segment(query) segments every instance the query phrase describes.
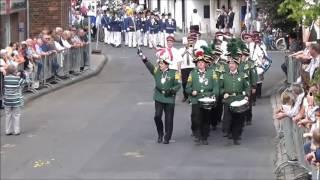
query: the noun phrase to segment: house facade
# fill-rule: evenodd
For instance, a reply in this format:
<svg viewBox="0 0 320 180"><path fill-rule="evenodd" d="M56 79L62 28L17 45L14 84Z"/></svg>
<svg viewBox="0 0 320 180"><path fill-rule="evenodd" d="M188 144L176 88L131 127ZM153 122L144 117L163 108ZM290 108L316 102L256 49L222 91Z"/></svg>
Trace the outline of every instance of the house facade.
<svg viewBox="0 0 320 180"><path fill-rule="evenodd" d="M227 8L232 7L235 14L234 22L234 26L233 32L240 35L242 24L246 11L247 4L245 0L147 0L147 7L152 10L157 9L162 13L166 13L170 12L177 22L177 27L182 30L188 30L190 24L190 20L193 9L197 9L199 14L202 19L202 23L201 25L203 33L214 33L218 30L215 27L217 18L219 14L217 10L224 6Z"/></svg>

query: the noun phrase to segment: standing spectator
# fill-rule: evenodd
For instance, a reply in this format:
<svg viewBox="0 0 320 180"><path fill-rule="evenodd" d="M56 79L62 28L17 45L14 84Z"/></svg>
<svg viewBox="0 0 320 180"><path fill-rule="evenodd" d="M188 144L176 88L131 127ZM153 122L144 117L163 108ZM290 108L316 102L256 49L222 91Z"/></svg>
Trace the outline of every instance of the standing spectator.
<svg viewBox="0 0 320 180"><path fill-rule="evenodd" d="M222 6L222 9L220 9L220 13L217 19L216 27L219 31L223 31L223 30L226 26L225 27L226 23L226 17L227 15L225 10L225 6Z"/></svg>
<svg viewBox="0 0 320 180"><path fill-rule="evenodd" d="M298 42L296 33L291 33L289 36L289 48L290 54L292 54L300 50L300 47L299 42ZM287 75L287 71L288 61L285 61L281 66L282 69L285 74Z"/></svg>
<svg viewBox="0 0 320 180"><path fill-rule="evenodd" d="M197 9L193 9L193 14L191 15L190 26L190 32L194 31L199 32L201 31L201 18L197 12L198 12Z"/></svg>
<svg viewBox="0 0 320 180"><path fill-rule="evenodd" d="M23 85L25 81L25 77L23 73L20 73L20 77L17 72L17 68L13 65L9 65L7 68L7 74L4 78L4 101L6 120L6 135L20 135L20 124L21 108L23 105L22 85Z"/></svg>
<svg viewBox="0 0 320 180"><path fill-rule="evenodd" d="M233 11L232 7L230 7L228 12L227 21L227 30L230 32L232 32L233 24L235 13Z"/></svg>

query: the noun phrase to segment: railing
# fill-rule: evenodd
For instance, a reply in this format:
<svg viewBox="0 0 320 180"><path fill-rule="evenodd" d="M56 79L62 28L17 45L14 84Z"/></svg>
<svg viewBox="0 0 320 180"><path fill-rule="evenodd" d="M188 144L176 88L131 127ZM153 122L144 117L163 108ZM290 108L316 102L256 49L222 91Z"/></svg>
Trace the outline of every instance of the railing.
<svg viewBox="0 0 320 180"><path fill-rule="evenodd" d="M66 49L62 51L43 56L39 59L33 61L33 68L25 67L23 63L18 65L18 71L24 71L28 74L27 79L27 84L24 88L24 92L29 91L33 93L38 93L38 92L33 85L34 82L39 81L40 88L51 87L53 82L61 81L60 77L67 78L72 78L72 76L79 75L85 66L90 66L89 45L85 45L78 48L74 48ZM3 79L3 75L4 74L0 73L0 98L2 98L4 91Z"/></svg>
<svg viewBox="0 0 320 180"><path fill-rule="evenodd" d="M311 165L305 161L304 145L312 140L304 137L304 133L307 133L307 129L300 127L290 118L285 118L281 120L275 120L275 124L277 133L277 155L275 159L276 160L275 165L276 163L275 173L278 179L307 179L312 173L312 180L320 180L320 174L319 166ZM300 69L301 63L291 57L286 56L287 72L287 83L291 84L295 83L300 75ZM278 109L281 105L280 98L280 94L287 88L285 87L280 89L274 99L272 99L275 106L274 109ZM320 123L320 119L318 117L317 122Z"/></svg>

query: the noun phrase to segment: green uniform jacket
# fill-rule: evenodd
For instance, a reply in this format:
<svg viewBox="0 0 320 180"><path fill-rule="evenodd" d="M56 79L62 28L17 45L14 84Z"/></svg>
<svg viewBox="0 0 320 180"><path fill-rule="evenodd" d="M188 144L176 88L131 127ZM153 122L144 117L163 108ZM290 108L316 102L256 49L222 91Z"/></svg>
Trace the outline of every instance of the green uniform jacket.
<svg viewBox="0 0 320 180"><path fill-rule="evenodd" d="M179 73L175 70L168 69L166 72L163 72L158 68L148 61L145 64L147 68L153 76L155 81L155 86L153 99L156 101L163 103L174 104L175 102L176 95L177 91L181 88L180 79L180 73ZM166 79L164 83L161 82L162 77L166 77Z"/></svg>
<svg viewBox="0 0 320 180"><path fill-rule="evenodd" d="M209 97L213 96L218 97L219 93L219 79L218 74L211 69L209 67L205 72L204 78L205 80L201 83L199 80L199 73L198 68L194 68L191 72L188 78L188 80L186 88L186 92L191 95L190 96L191 102L193 104L198 104L198 100L201 98L205 97ZM192 96L192 91L197 91L197 95L196 96Z"/></svg>
<svg viewBox="0 0 320 180"><path fill-rule="evenodd" d="M254 63L252 60L248 60L244 62L242 62L240 63L239 68L238 68L240 72L246 73L248 76L249 81L250 85L252 88L256 88L258 77L258 76L255 64Z"/></svg>
<svg viewBox="0 0 320 180"><path fill-rule="evenodd" d="M233 75L229 72L226 72L220 76L221 85L221 89L220 90L222 97L226 93L230 94L228 95L230 96L226 99L224 99L224 103L230 104L231 103L234 101L241 100L250 93L250 86L248 78L248 75L242 72L238 72L237 74Z"/></svg>

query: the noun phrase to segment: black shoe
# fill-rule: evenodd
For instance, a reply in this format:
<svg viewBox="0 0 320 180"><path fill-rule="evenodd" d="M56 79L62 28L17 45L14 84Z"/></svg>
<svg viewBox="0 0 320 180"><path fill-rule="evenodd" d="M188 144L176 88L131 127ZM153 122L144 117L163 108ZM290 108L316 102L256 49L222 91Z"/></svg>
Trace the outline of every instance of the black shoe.
<svg viewBox="0 0 320 180"><path fill-rule="evenodd" d="M232 134L228 134L228 139L233 139Z"/></svg>
<svg viewBox="0 0 320 180"><path fill-rule="evenodd" d="M188 98L184 97L182 101L182 102L186 102Z"/></svg>
<svg viewBox="0 0 320 180"><path fill-rule="evenodd" d="M201 140L199 138L196 138L194 139L195 145L201 145Z"/></svg>
<svg viewBox="0 0 320 180"><path fill-rule="evenodd" d="M252 124L252 122L251 121L247 121L246 124L247 126L251 126Z"/></svg>
<svg viewBox="0 0 320 180"><path fill-rule="evenodd" d="M6 133L6 137L7 136L13 135L13 133Z"/></svg>
<svg viewBox="0 0 320 180"><path fill-rule="evenodd" d="M20 133L16 133L13 135L18 136L20 135Z"/></svg>
<svg viewBox="0 0 320 180"><path fill-rule="evenodd" d="M202 140L202 144L204 145L208 145L208 141L206 140Z"/></svg>
<svg viewBox="0 0 320 180"><path fill-rule="evenodd" d="M255 106L256 104L256 102L254 102L253 101L252 106Z"/></svg>
<svg viewBox="0 0 320 180"><path fill-rule="evenodd" d="M223 137L228 137L229 135L229 133L223 133Z"/></svg>
<svg viewBox="0 0 320 180"><path fill-rule="evenodd" d="M240 141L238 140L234 140L233 143L235 145L240 145Z"/></svg>
<svg viewBox="0 0 320 180"><path fill-rule="evenodd" d="M163 142L163 144L169 144L169 140L166 140L166 138Z"/></svg>
<svg viewBox="0 0 320 180"><path fill-rule="evenodd" d="M162 143L163 139L163 135L159 135L157 141L158 143Z"/></svg>

